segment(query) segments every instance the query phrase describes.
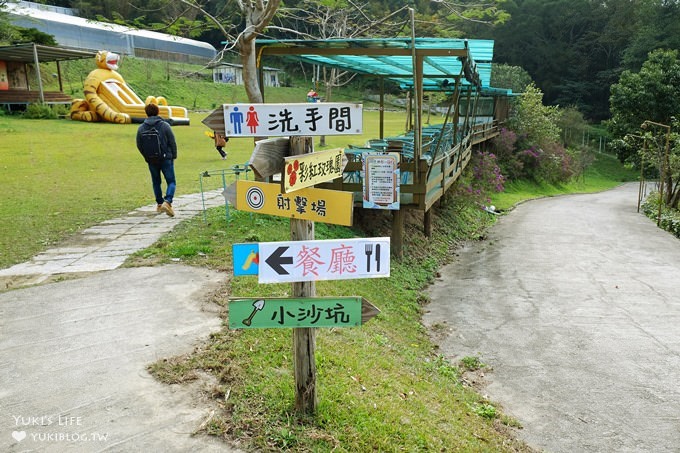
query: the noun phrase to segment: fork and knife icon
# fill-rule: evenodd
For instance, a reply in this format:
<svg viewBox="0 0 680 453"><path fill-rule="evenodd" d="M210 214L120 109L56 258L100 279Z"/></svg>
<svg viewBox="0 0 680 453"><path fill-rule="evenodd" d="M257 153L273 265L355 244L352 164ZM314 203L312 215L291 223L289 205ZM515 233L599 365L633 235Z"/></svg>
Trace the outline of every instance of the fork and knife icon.
<svg viewBox="0 0 680 453"><path fill-rule="evenodd" d="M371 271L371 257L373 254L373 244L366 244L365 247L367 273ZM376 272L380 272L380 258L381 260L380 249L381 248L380 244L376 244L375 247Z"/></svg>

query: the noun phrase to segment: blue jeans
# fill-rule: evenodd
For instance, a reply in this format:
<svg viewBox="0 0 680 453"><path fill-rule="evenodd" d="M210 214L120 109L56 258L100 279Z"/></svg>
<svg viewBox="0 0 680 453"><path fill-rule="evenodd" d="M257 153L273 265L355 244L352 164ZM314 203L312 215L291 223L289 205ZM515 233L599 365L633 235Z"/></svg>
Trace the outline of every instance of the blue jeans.
<svg viewBox="0 0 680 453"><path fill-rule="evenodd" d="M176 187L176 184L174 168L174 161L171 159L166 159L158 164L147 163L151 176L152 184L155 197L157 204L161 204L165 201L171 204L172 203ZM162 173L167 185L166 194L164 198L161 186L161 173Z"/></svg>

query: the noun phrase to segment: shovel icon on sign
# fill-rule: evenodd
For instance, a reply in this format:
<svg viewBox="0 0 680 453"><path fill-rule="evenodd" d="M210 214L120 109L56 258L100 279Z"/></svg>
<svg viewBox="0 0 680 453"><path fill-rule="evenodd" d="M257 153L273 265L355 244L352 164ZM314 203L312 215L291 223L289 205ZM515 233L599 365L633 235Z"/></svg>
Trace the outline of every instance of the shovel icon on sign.
<svg viewBox="0 0 680 453"><path fill-rule="evenodd" d="M253 310L249 317L243 320L242 323L247 326L251 326L252 320L257 312L262 310L264 308L265 304L265 300L259 299L258 298L253 304L254 309Z"/></svg>

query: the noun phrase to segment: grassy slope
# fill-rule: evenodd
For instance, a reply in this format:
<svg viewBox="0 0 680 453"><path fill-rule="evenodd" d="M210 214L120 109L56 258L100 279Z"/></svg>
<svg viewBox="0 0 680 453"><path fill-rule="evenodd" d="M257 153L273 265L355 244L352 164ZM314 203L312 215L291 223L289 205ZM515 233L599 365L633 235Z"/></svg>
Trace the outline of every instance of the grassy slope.
<svg viewBox="0 0 680 453"><path fill-rule="evenodd" d="M441 264L449 259L452 245L465 238L476 237L492 219L486 214L451 203L434 216L434 237L429 241L422 235L422 216L413 216L407 228L406 258L401 262L392 261L391 277L382 279L316 282L317 296L361 295L380 308L382 313L361 328L317 330L318 414L313 418L297 418L293 410L294 390L291 356L291 331L274 329L235 331L225 328L190 355L162 360L151 366L152 373L165 382L182 382L195 379L201 371L213 374L218 382L210 390L220 408L206 427L206 432L239 440L244 446L260 450L335 451L529 451L497 430L503 426L500 410L462 382L459 369L439 356L420 323L421 310L427 300L422 290L435 276ZM208 225L199 219L184 223L153 247L142 252L131 261L131 265L145 265L179 259L186 263L219 269L231 276L231 244L235 242L262 242L290 240L288 219L232 212L228 224L220 208L211 210ZM250 297L285 296L290 294L290 284L258 285L255 277L232 278L214 300L225 306L227 296ZM389 213L380 212L365 220L368 231L317 224L316 239L384 235L390 223Z"/></svg>
<svg viewBox="0 0 680 453"><path fill-rule="evenodd" d="M516 181L506 184L504 192L491 195L492 202L499 210L505 210L522 201L539 197L558 195L568 193L594 192L612 188L626 181L636 181L639 177L633 170L623 167L615 156L596 152L593 164L586 171L584 176L565 184L557 185L538 183L527 181Z"/></svg>
<svg viewBox="0 0 680 453"><path fill-rule="evenodd" d="M440 357L420 324L421 311L428 300L422 290L434 279L437 269L451 257L451 248L461 240L479 237L493 218L454 199L435 210L433 236L429 241L423 237L421 216L411 216L407 229L404 262L392 262L391 277L387 279L317 282L317 295L361 295L383 310L379 316L359 329L318 330L317 364L318 368L319 414L313 419L297 419L292 408L294 392L290 352L291 336L288 330L222 331L191 355L163 360L151 366L151 370L158 378L167 382L180 382L195 379L199 370L211 373L218 379L212 392L220 409L205 429L207 433L238 439L250 447L275 450L287 448L296 451L412 451L435 450L480 451L527 451L527 447L507 437L507 425L516 426L517 422L502 415L502 410L462 384L463 365L455 365ZM232 275L230 243L238 242L265 242L289 239L287 220L264 216L253 217L234 211L228 224L221 209L211 210L209 224L198 219L184 224L153 247L140 253L130 264L142 265L179 259L190 264L211 267ZM558 188L518 182L501 202L574 191L602 190L632 176L608 156L601 155L588 173L584 181ZM289 285L258 285L256 279L245 277L231 280L214 299L225 306L227 296L244 297L287 296L290 292ZM369 236L388 235L389 219L384 213L373 213L362 223L371 227L362 231L317 224L316 238L347 237L357 234Z"/></svg>

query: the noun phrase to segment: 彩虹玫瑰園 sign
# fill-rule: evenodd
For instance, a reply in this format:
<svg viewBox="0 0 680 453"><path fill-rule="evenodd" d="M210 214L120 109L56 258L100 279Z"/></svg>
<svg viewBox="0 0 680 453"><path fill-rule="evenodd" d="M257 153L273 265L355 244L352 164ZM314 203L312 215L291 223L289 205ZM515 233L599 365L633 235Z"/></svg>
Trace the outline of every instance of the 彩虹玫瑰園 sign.
<svg viewBox="0 0 680 453"><path fill-rule="evenodd" d="M291 156L284 158L285 163L282 178L283 192L288 193L297 190L342 177L345 161L343 161L344 152L342 148Z"/></svg>

